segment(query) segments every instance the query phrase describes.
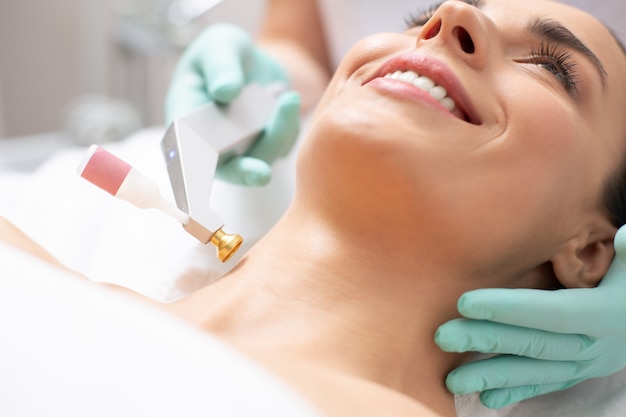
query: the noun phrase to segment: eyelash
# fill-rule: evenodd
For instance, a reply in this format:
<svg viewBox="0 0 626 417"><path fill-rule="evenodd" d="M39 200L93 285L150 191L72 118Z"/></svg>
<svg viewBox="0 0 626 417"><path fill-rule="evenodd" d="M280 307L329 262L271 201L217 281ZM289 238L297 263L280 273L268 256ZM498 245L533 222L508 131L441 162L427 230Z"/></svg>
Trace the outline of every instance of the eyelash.
<svg viewBox="0 0 626 417"><path fill-rule="evenodd" d="M572 58L571 52L557 45L547 42L542 42L538 48L533 48L525 62L542 66L548 71L553 72L545 65L550 65L555 67L554 75L568 92L577 94L579 81L576 71L576 63ZM405 18L405 22L407 29L423 26L434 16L440 5L441 4L434 4L427 8L414 14L410 14Z"/></svg>
<svg viewBox="0 0 626 417"><path fill-rule="evenodd" d="M557 45L554 45L548 42L540 43L539 48L532 49L527 62L542 66L548 71L553 72L545 65L553 66L556 71L554 75L569 93L578 93L578 76L576 72L576 63L572 58L571 52Z"/></svg>
<svg viewBox="0 0 626 417"><path fill-rule="evenodd" d="M425 25L434 15L439 8L440 4L434 4L426 8L419 11L415 13L411 13L405 18L405 22L407 29L408 29Z"/></svg>

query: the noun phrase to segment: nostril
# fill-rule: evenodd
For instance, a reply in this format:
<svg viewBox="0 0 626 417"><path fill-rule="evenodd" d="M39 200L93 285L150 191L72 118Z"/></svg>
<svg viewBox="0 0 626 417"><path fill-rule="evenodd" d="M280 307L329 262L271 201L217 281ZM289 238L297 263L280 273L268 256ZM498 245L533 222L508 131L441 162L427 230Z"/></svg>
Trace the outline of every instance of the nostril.
<svg viewBox="0 0 626 417"><path fill-rule="evenodd" d="M431 39L438 35L440 31L442 23L440 19L436 24L433 25L426 35L425 39Z"/></svg>
<svg viewBox="0 0 626 417"><path fill-rule="evenodd" d="M470 35L464 28L460 27L456 27L454 30L457 38L460 44L461 48L465 53L472 54L475 52L475 48L474 43Z"/></svg>

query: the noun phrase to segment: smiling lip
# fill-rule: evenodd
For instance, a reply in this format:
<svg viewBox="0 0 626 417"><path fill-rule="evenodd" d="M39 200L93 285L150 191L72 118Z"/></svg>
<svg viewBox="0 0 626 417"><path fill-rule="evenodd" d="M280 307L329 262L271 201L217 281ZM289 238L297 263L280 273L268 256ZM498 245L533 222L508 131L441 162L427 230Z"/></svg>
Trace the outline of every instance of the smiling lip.
<svg viewBox="0 0 626 417"><path fill-rule="evenodd" d="M403 71L412 70L422 76L426 76L442 87L447 91L447 95L455 102L455 106L459 109L464 116L464 120L472 124L477 125L481 124L480 118L477 115L466 92L458 79L452 72L446 64L434 58L423 55L413 54L407 54L395 57L384 63L374 76L366 81L364 84L398 70Z"/></svg>

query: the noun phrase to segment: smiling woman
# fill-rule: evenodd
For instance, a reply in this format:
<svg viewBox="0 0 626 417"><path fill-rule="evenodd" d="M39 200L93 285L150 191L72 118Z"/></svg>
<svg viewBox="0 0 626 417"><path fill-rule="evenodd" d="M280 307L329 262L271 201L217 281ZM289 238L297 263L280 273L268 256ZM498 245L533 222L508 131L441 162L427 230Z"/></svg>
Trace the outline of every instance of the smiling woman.
<svg viewBox="0 0 626 417"><path fill-rule="evenodd" d="M445 374L468 359L468 355L442 352L432 339L439 325L458 316L456 303L461 294L473 289L494 287L517 288L593 287L603 277L614 255L613 242L619 216L606 205L605 185L621 173L626 145L626 120L620 115L626 103L626 58L610 33L596 19L576 9L548 1L495 0L482 3L447 1L405 33L382 33L365 38L351 49L337 70L317 108L298 159L297 191L291 206L274 228L222 279L165 308L229 342L287 380L326 415L455 416L454 397L444 386Z"/></svg>
<svg viewBox="0 0 626 417"><path fill-rule="evenodd" d="M428 415L423 405L442 416L455 415L453 399L443 384L446 373L468 357L440 351L432 340L438 325L457 316L456 299L467 290L489 287L591 287L601 279L613 257L612 241L618 225L605 203L605 185L620 172L626 143L626 122L620 113L626 103L625 58L611 34L596 19L576 9L552 2L503 0L476 4L446 1L418 24L403 33L380 33L361 40L344 57L319 104L298 159L297 191L290 209L272 231L224 279L171 306L173 310L251 354L300 389L329 415L358 414Z"/></svg>

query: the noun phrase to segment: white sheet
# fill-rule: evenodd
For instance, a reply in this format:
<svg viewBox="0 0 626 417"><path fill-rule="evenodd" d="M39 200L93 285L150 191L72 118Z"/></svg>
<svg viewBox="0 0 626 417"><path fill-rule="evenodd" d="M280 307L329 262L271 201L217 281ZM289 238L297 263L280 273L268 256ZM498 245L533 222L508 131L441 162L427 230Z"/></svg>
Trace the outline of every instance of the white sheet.
<svg viewBox="0 0 626 417"><path fill-rule="evenodd" d="M65 273L21 252L0 243L0 329L2 336L0 347L0 416L17 417L152 416L195 416L246 417L253 416L316 417L318 413L297 394L268 372L215 338L147 305Z"/></svg>
<svg viewBox="0 0 626 417"><path fill-rule="evenodd" d="M213 183L211 207L225 220L225 232L242 234L245 240L242 249L225 265L216 260L214 246L202 244L185 232L181 225L157 210L137 208L124 201L115 198L79 177L76 170L88 148L74 148L57 152L31 174L1 173L0 178L0 215L7 217L47 249L67 266L97 281L108 281L126 286L157 300L173 301L212 281L228 270L247 249L270 228L287 206L291 198L290 187L284 184L292 181L292 175L280 175L280 169L289 170L289 159L278 164L276 178L270 186L254 189L236 186L217 181ZM107 149L128 162L159 185L162 194L172 202L173 198L159 144L164 130L160 126L141 131L122 142L104 145Z"/></svg>
<svg viewBox="0 0 626 417"><path fill-rule="evenodd" d="M179 224L154 210L140 210L123 201L118 200L79 177L76 170L86 152L86 148L66 149L53 155L33 173L20 177L17 187L15 178L0 182L2 199L0 214L11 220L68 266L97 281L109 281L129 285L139 291L160 299L166 298L172 294L161 294L162 277L177 276L192 262L187 256L197 247L203 248L186 235ZM162 173L158 164L158 142L155 135L146 133L119 144L113 144L109 147L128 159L162 184ZM177 262L177 257L186 256L185 266ZM145 157L133 158L140 152L144 153ZM162 256L166 254L171 262L165 262Z"/></svg>
<svg viewBox="0 0 626 417"><path fill-rule="evenodd" d="M185 232L179 224L157 211L142 210L114 198L78 177L75 170L87 149L68 149L54 155L33 174L1 173L0 178L0 214L8 217L67 265L93 279L118 283L161 301L175 300L217 278L236 262L241 253L230 263L223 265L214 259L213 248L199 243ZM456 398L459 417L535 417L542 416L565 417L619 417L626 413L626 370L608 378L588 381L564 392L549 395L496 411L481 406L475 394ZM254 243L276 220L291 198L293 158L277 164L272 185L259 189L248 189L215 182L211 205L225 219L227 231L242 232L247 239L243 251ZM159 127L142 131L121 143L107 145L107 149L126 160L159 184L163 195L172 200L165 168L160 155L159 144L163 130ZM90 331L84 334L90 342L89 349L100 352L99 343L109 346L121 339L104 340ZM11 270L0 268L0 278L6 282L6 274L10 272L13 279L24 279L19 269ZM0 266L13 254L0 247ZM25 310L20 318L36 328L42 324L30 321ZM47 332L47 337L41 337L36 344L48 344L53 335ZM17 317L7 309L0 320L6 320L8 314ZM77 310L91 307L83 304L77 304ZM155 368L162 367L155 357ZM25 362L29 354L18 358ZM109 388L120 394L112 384ZM123 357L124 348L117 352Z"/></svg>

